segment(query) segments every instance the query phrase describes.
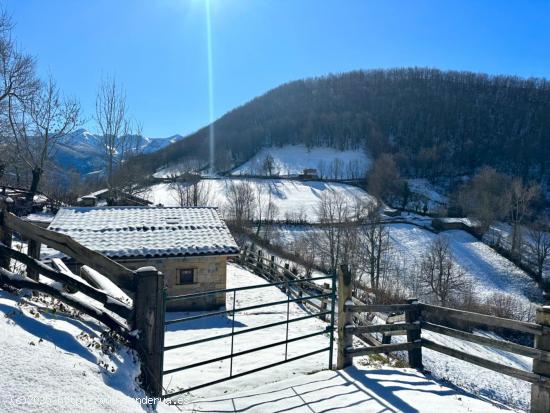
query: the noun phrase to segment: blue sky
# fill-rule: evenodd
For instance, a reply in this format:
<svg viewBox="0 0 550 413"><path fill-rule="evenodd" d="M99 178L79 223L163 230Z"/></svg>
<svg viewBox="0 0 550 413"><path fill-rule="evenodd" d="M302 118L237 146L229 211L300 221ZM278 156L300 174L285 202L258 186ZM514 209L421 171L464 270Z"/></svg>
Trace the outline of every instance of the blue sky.
<svg viewBox="0 0 550 413"><path fill-rule="evenodd" d="M213 106L215 118L282 83L301 78L358 69L416 66L510 74L526 77L550 77L550 0L446 1L442 0L386 1L347 0L210 0L212 39ZM206 125L209 119L208 64L206 18L206 0L4 0L4 6L16 22L15 33L19 46L36 57L40 74L53 76L65 93L79 99L88 121L86 125L92 131L96 89L102 75L114 75L125 86L129 109L133 118L140 122L146 136L163 137L177 133L186 134Z"/></svg>

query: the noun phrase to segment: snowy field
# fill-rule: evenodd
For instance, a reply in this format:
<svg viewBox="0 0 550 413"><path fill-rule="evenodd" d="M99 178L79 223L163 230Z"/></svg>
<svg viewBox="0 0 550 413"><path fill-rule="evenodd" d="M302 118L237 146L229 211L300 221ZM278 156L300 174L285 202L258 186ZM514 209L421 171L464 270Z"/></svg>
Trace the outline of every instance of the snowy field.
<svg viewBox="0 0 550 413"><path fill-rule="evenodd" d="M418 178L407 180L409 188L413 195L407 208L421 211L425 205L430 212L435 212L439 208L448 204L448 200L447 196L443 195L443 191L432 184L426 179Z"/></svg>
<svg viewBox="0 0 550 413"><path fill-rule="evenodd" d="M254 187L256 197L260 194L265 205L267 205L270 193L272 202L277 206L277 220L296 219L304 218L309 222L316 222L318 218L317 211L321 194L327 191L337 192L343 196L351 207L355 206L358 202L372 203L374 199L363 190L357 187L340 183L331 183L315 181L302 181L282 179L204 179L199 183L209 191L209 204L223 209L227 202L228 189L231 184L246 181ZM162 204L166 206L179 206L176 191L168 184L159 184L151 186L148 197L155 204Z"/></svg>
<svg viewBox="0 0 550 413"><path fill-rule="evenodd" d="M409 179L407 180L410 190L414 193L422 196L432 201L437 204L445 204L449 201L447 197L440 192L442 192L433 185L426 179L420 178L413 179Z"/></svg>
<svg viewBox="0 0 550 413"><path fill-rule="evenodd" d="M541 299L541 293L534 281L522 270L488 246L465 231L455 230L442 232L441 235L447 237L456 262L464 271L466 275L473 283L477 296L487 297L495 293L510 294L527 304ZM388 224L390 241L394 256L405 270L413 270L418 267L431 242L437 237L435 233L411 224ZM280 226L273 238L281 245L288 245L296 241L309 232L317 230L309 226L287 226Z"/></svg>
<svg viewBox="0 0 550 413"><path fill-rule="evenodd" d="M459 230L441 232L449 241L451 249L457 263L476 284L475 292L483 297L495 293L509 294L527 302L540 298L540 291L534 281L523 271L482 242L478 240L467 232ZM407 265L412 268L421 260L430 243L437 235L429 231L407 224L390 224L390 239L395 250L399 251L401 256L406 257Z"/></svg>
<svg viewBox="0 0 550 413"><path fill-rule="evenodd" d="M268 175L263 165L266 157L270 156L273 160L272 175L290 176L302 173L305 168L317 169L318 176L325 178L340 179L356 179L364 177L371 163L369 156L362 149L340 151L334 148L322 147L307 148L303 145L288 145L281 147L264 148L244 164L232 171L232 175Z"/></svg>

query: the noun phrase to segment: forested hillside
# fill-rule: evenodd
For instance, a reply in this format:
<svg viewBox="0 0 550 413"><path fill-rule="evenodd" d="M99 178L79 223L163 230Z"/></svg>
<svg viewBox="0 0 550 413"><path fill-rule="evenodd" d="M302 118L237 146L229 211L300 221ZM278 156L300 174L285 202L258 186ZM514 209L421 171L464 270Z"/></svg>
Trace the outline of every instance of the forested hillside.
<svg viewBox="0 0 550 413"><path fill-rule="evenodd" d="M422 68L360 71L296 81L280 86L228 113L215 122L215 169L221 171L244 162L265 145L302 144L309 146L329 146L341 149L367 149L373 157L385 152L393 152L403 174L420 177L453 176L470 173L482 165L488 165L508 174L539 180L547 175L550 165L550 82L543 79L525 79L509 76L492 76L467 72L444 71ZM141 158L152 170L164 165L188 159L198 159L208 163L208 126L188 137L158 152Z"/></svg>

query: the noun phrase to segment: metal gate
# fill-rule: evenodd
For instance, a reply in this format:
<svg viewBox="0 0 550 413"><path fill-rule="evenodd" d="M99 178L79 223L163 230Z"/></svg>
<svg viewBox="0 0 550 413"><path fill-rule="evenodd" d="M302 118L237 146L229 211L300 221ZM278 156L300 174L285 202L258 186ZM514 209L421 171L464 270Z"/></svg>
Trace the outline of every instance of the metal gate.
<svg viewBox="0 0 550 413"><path fill-rule="evenodd" d="M163 376L200 366L225 360L230 360L229 375L223 378L197 385L181 390L163 393L163 398L168 398L232 379L324 352L328 352L328 369L332 368L333 362L333 351L336 289L335 275L292 280L257 285L209 291L166 297L167 302L195 299L206 296L223 294L225 296L229 295L233 297L233 306L235 306L237 293L241 291L266 288L276 286L287 292L288 298L284 300L197 314L171 320L165 320L165 326L215 316L226 315L232 319L231 332L167 346L163 348L164 352L189 346L227 338L231 339L230 351L226 355L169 369L163 371ZM286 320L235 331L235 314L240 312L273 306L287 304ZM242 372L233 373L233 359L236 357L285 344L285 357L280 361ZM281 325L286 325L286 340L279 341L237 352L234 352L234 337L243 334L252 334L256 331ZM331 336L329 346L288 358L288 344L327 333ZM325 329L313 333L291 338L287 337L289 324L317 317L330 318ZM288 291L297 285L296 284L316 281L331 280L331 287L330 292L306 295L296 298L292 298ZM290 318L290 303L306 303L307 301L329 299L329 307L300 317Z"/></svg>

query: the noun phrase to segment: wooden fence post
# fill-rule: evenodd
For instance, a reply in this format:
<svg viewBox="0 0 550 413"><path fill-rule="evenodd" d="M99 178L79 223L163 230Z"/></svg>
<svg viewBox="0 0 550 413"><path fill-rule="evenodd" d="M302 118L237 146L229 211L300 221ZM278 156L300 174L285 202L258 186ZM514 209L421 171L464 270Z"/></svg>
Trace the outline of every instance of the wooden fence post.
<svg viewBox="0 0 550 413"><path fill-rule="evenodd" d="M323 312L327 311L329 299L327 298L323 298L321 302L321 307L320 311ZM327 291L325 290L330 290L330 286L329 283L324 283L323 287L325 291L322 292L324 293ZM327 321L327 315L325 314L323 315L321 315L320 318L323 321Z"/></svg>
<svg viewBox="0 0 550 413"><path fill-rule="evenodd" d="M6 200L0 198L0 242L7 246L11 248L12 242L12 232L7 227L4 223L4 215L7 210L7 205ZM6 256L0 256L0 268L3 268L10 271L10 258Z"/></svg>
<svg viewBox="0 0 550 413"><path fill-rule="evenodd" d="M27 255L37 260L40 260L41 243L37 241L30 239L28 243L28 248ZM27 276L32 279L38 281L39 279L39 273L36 269L27 267Z"/></svg>
<svg viewBox="0 0 550 413"><path fill-rule="evenodd" d="M535 336L534 348L546 351L550 351L550 306L543 306L536 309L536 322L542 326L542 334ZM530 413L546 413L550 412L550 389L547 385L534 383L531 387L531 404ZM533 372L550 380L550 362L536 358L533 358Z"/></svg>
<svg viewBox="0 0 550 413"><path fill-rule="evenodd" d="M163 349L164 345L164 329L165 295L164 275L153 267L144 267L136 270L136 290L134 303L135 307L135 329L139 330L138 345L138 350L141 359L143 386L153 397L160 397L162 393Z"/></svg>
<svg viewBox="0 0 550 413"><path fill-rule="evenodd" d="M285 270L283 272L281 281L283 281L289 278L288 275L288 274L290 271L290 264L288 262L284 264L284 266Z"/></svg>
<svg viewBox="0 0 550 413"><path fill-rule="evenodd" d="M272 281L277 281L276 279L275 260L275 256L273 255L271 255L270 260L270 277Z"/></svg>
<svg viewBox="0 0 550 413"><path fill-rule="evenodd" d="M257 262L256 267L257 265L257 269L261 270L263 269L262 264L262 250L260 249L258 249L257 256Z"/></svg>
<svg viewBox="0 0 550 413"><path fill-rule="evenodd" d="M414 368L419 370L423 370L422 357L422 351L421 347L417 347L419 348L414 348L408 351L408 361L409 367ZM406 323L414 323L420 321L420 309L418 303L418 299L412 298L407 300L407 304L414 305L414 309L405 312L405 319ZM421 340L421 332L420 328L413 330L407 330L407 341L411 343Z"/></svg>
<svg viewBox="0 0 550 413"><path fill-rule="evenodd" d="M345 311L345 305L352 303L352 285L351 274L347 266L348 265L341 265L338 274L338 340L337 369L339 370L352 365L353 359L346 352L346 348L352 347L353 341L353 335L346 333L346 326L353 325L352 312Z"/></svg>
<svg viewBox="0 0 550 413"><path fill-rule="evenodd" d="M240 256L240 264L244 266L246 265L247 249L247 248L245 245L241 251Z"/></svg>

